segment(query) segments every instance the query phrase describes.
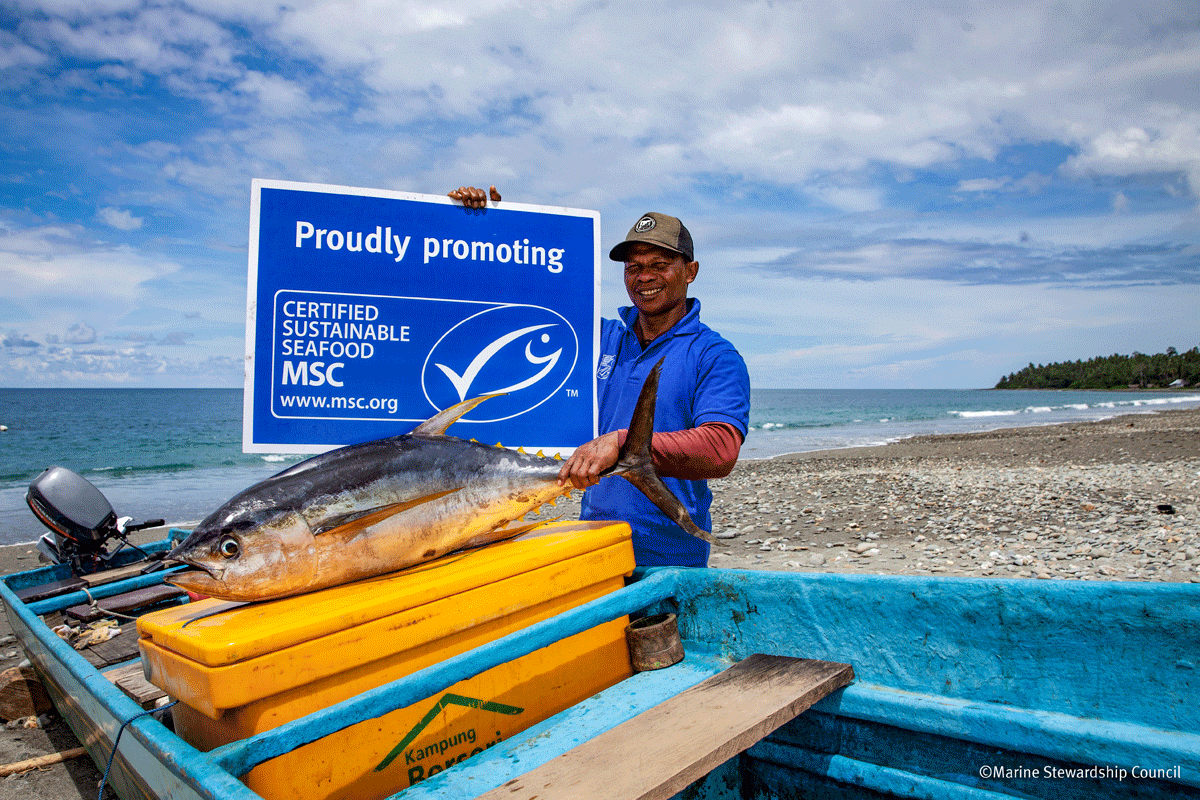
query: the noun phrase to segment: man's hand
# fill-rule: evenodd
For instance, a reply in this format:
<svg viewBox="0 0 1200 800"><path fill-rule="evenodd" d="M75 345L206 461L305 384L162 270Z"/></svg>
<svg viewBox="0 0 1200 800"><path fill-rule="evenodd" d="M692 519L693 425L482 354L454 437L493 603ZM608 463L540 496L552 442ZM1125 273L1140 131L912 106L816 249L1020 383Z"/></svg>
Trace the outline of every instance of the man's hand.
<svg viewBox="0 0 1200 800"><path fill-rule="evenodd" d="M602 473L616 464L619 456L619 435L616 430L605 434L578 447L562 466L557 479L558 485L562 486L568 481L577 489L585 489L598 483Z"/></svg>
<svg viewBox="0 0 1200 800"><path fill-rule="evenodd" d="M486 195L482 189L464 186L447 193L448 197L461 202L466 208L481 209L486 207L489 193L491 201L498 202L503 198L493 184Z"/></svg>

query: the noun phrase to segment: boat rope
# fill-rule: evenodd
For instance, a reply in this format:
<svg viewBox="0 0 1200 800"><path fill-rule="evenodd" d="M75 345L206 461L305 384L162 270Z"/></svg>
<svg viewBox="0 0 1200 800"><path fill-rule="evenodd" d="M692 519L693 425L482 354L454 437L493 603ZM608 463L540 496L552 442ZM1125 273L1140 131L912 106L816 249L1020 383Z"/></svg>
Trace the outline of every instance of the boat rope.
<svg viewBox="0 0 1200 800"><path fill-rule="evenodd" d="M95 613L102 616L111 616L130 621L136 620L137 617L123 614L107 609L103 609L98 606L98 601L93 598L88 588L82 586L81 591L87 596L89 603L89 608Z"/></svg>
<svg viewBox="0 0 1200 800"><path fill-rule="evenodd" d="M171 708L179 702L179 700L175 700L159 708L151 709L135 715L122 724L114 741L112 750L109 757L103 776L102 780L99 785L97 800L103 800L104 792L115 757L121 736L128 725L140 718L154 713L160 711L164 711Z"/></svg>

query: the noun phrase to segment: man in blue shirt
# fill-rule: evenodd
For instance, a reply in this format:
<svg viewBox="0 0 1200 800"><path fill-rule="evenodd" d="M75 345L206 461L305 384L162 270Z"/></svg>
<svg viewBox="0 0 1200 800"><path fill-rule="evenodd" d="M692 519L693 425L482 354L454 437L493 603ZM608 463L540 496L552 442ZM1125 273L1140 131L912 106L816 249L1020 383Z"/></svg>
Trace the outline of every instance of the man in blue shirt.
<svg viewBox="0 0 1200 800"><path fill-rule="evenodd" d="M745 363L733 345L700 321L700 300L687 297L687 288L699 274L690 233L678 218L651 212L640 217L623 241L610 250L610 259L624 263L624 283L633 306L620 309L620 320L602 320L597 379L601 436L579 446L561 468L558 480L584 490L581 519L619 519L630 523L638 565L707 566L710 544L685 532L630 483L616 480L600 481L601 474L615 464L643 383L658 360L664 359L658 391L651 454L657 471L700 528L711 530L711 495L706 480L730 474L747 431L749 414L749 379ZM448 194L470 208L485 208L488 198L481 189L463 187ZM489 188L492 202L501 198L494 186Z"/></svg>
<svg viewBox="0 0 1200 800"><path fill-rule="evenodd" d="M642 385L656 362L665 357L660 379L651 452L657 470L700 528L711 530L709 478L724 477L732 469L749 423L749 381L746 365L734 346L700 321L700 301L686 295L698 272L690 233L678 218L650 212L637 220L624 241L610 250L610 259L624 263L624 283L633 306L620 309L620 320L602 320L597 377L601 436L580 446L564 464L558 478L584 490L581 519L620 519L630 523L637 562L641 566L671 565L707 566L709 544L684 532L633 486L623 481L600 481L600 474L615 464Z"/></svg>

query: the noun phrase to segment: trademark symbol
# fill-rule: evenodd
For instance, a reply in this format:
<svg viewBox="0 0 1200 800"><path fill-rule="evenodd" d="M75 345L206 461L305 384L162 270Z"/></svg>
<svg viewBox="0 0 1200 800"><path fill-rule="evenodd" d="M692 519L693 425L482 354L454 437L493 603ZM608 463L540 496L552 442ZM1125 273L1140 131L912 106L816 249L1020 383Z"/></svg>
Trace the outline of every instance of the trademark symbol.
<svg viewBox="0 0 1200 800"><path fill-rule="evenodd" d="M576 398L580 395L577 389L568 388L566 391L567 397L572 398Z"/></svg>

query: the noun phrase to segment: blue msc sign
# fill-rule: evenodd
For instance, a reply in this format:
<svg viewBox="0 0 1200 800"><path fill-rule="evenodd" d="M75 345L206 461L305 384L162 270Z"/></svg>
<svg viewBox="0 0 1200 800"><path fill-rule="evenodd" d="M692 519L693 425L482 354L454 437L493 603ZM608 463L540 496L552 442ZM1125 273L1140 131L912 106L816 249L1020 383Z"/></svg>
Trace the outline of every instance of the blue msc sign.
<svg viewBox="0 0 1200 800"><path fill-rule="evenodd" d="M252 185L247 322L247 362L243 445L246 452L319 452L338 446L400 434L448 406L485 394L495 395L465 415L449 433L482 441L563 453L596 435L595 363L599 333L599 213L591 211L512 204L472 212L445 197L256 179Z"/></svg>

